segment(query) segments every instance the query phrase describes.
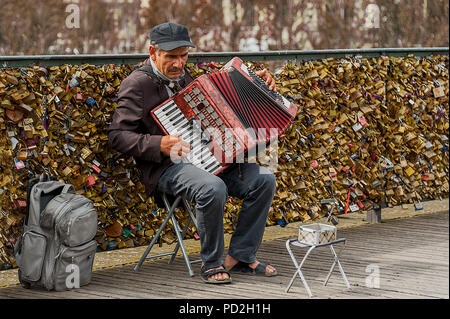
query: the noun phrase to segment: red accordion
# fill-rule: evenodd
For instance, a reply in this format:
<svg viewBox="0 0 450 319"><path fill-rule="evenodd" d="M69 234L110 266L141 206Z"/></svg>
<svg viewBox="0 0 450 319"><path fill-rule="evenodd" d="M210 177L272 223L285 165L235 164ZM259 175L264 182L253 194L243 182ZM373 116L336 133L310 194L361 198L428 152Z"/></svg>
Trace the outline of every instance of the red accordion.
<svg viewBox="0 0 450 319"><path fill-rule="evenodd" d="M219 71L203 75L198 78L175 95L151 111L151 115L165 133L171 135L179 132L181 139L191 144L192 148L185 160L213 174L218 174L235 161L236 157L251 150L261 143L265 144L277 138L289 127L296 115L297 106L289 101L277 92L270 91L261 78L244 64L241 59L235 57L230 61Z"/></svg>

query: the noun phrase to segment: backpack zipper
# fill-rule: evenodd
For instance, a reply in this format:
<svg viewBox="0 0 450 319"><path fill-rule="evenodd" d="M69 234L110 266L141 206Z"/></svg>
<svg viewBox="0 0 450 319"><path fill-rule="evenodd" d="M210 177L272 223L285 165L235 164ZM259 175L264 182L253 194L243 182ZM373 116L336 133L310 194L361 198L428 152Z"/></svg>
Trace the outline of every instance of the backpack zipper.
<svg viewBox="0 0 450 319"><path fill-rule="evenodd" d="M56 259L53 260L49 259L47 260L48 268L46 265L46 275L43 281L45 286L48 290L54 287L54 283L49 289L49 281L53 279L51 275L55 267L55 265ZM66 208L69 204L72 199L71 199L65 203L63 207L59 209L59 212L55 220L54 235L53 241L55 242L59 241L58 233L57 232L57 228L61 220L62 216L66 214L68 210L66 210ZM61 252L57 254L58 258L61 254Z"/></svg>

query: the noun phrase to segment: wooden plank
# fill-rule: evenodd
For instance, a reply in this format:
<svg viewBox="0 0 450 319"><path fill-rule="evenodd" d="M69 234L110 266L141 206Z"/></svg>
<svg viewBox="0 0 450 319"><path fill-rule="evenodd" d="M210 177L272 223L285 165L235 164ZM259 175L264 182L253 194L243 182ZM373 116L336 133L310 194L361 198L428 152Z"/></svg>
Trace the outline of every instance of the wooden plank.
<svg viewBox="0 0 450 319"><path fill-rule="evenodd" d="M357 299L400 298L448 298L448 264L449 243L448 238L448 211L447 213L418 216L412 218L391 220L385 223L373 224L338 230L339 237L347 237L347 245L340 258L343 267L351 285L351 290L347 289L339 271L336 267L327 286L322 285L333 261L330 249L319 248L312 252L302 270L314 294L314 298L353 298ZM286 238L263 241L258 252L258 259L273 264L279 272L279 276L268 278L232 273L233 283L229 285L212 285L203 283L199 274L200 264L192 265L195 274L194 278L189 277L183 257L178 255L173 264L167 265L168 258L146 261L138 273L133 270L135 263L130 263L123 266L101 269L94 272L91 283L79 289L63 292L48 292L42 289L33 289L27 290L17 286L0 289L0 298L157 298L205 298L216 299L227 298L232 299L261 298L290 299L309 298L299 278L296 279L289 293L283 292L295 271L294 266L285 247ZM380 266L380 288L369 288L364 285L368 274L365 269L370 263ZM296 256L300 261L307 249L294 249ZM199 258L199 253L189 255L192 260ZM336 244L335 250L340 250Z"/></svg>
<svg viewBox="0 0 450 319"><path fill-rule="evenodd" d="M136 274L127 274L122 271L119 276L125 281L127 281L127 285L120 282L121 283L120 287L130 291L140 291L147 292L149 298L152 291L155 291L158 296L163 297L173 298L177 298L177 295L185 295L190 293L188 292L195 292L192 289L192 283L180 283L185 281L180 278L180 282L175 281L172 276L172 280L168 280L171 278L161 278L161 273L155 274L149 277L142 274L139 275L138 278ZM216 295L215 291L209 291L212 298L215 297L220 298L220 295ZM111 275L105 274L106 278L111 278Z"/></svg>
<svg viewBox="0 0 450 319"><path fill-rule="evenodd" d="M234 282L230 285L222 286L204 284L198 274L192 278L186 277L187 275L183 279L182 277L177 285L177 289L180 287L187 288L184 290L188 295L195 295L199 292L201 292L200 297L204 297L204 289L216 291L221 294L222 299L228 292L235 297L233 298L251 298L262 293L260 288L252 283L240 282L234 274L232 276ZM147 279L155 283L159 283L161 282L166 283L173 275L169 272L164 272L164 268L160 269L157 265L153 265L152 269L157 275L155 276L151 273L146 275L150 277ZM129 275L132 279L135 275L133 270L130 269L123 272L122 275ZM169 267L177 267L177 265L172 265ZM164 267L168 267L165 265L158 265ZM142 278L144 281L144 276Z"/></svg>

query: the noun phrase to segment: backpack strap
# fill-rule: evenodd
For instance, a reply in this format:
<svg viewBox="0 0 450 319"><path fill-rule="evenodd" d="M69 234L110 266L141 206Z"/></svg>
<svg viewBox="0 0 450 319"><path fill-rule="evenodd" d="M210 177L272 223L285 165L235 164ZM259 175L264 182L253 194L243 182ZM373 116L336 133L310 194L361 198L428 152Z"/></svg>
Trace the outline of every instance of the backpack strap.
<svg viewBox="0 0 450 319"><path fill-rule="evenodd" d="M66 184L63 188L61 192L61 194L64 194L69 192L72 193L74 192L74 187L70 184Z"/></svg>
<svg viewBox="0 0 450 319"><path fill-rule="evenodd" d="M30 207L29 202L30 204L30 199L32 187L37 183L39 182L43 174L41 176L29 179L28 181L27 188L27 192L26 211L26 215L24 219L24 224L25 226L28 222L29 211Z"/></svg>
<svg viewBox="0 0 450 319"><path fill-rule="evenodd" d="M24 225L27 225L28 221L30 206L31 192L34 185L40 182L53 181L57 181L57 177L55 176L50 176L45 173L42 173L42 174L36 177L29 179L27 185L27 194L26 209L24 221ZM69 187L73 187L72 185L68 185Z"/></svg>
<svg viewBox="0 0 450 319"><path fill-rule="evenodd" d="M54 181L58 180L57 179L56 176L52 176L45 174L47 173L42 173L39 177L35 178L39 180L39 182ZM32 181L34 179L33 177Z"/></svg>

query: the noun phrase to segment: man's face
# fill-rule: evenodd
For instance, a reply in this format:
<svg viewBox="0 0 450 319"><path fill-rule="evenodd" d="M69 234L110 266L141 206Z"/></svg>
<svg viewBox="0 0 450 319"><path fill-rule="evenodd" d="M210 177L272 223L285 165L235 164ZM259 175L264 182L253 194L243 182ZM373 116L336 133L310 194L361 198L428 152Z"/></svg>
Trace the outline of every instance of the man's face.
<svg viewBox="0 0 450 319"><path fill-rule="evenodd" d="M177 78L181 75L188 58L189 47L180 47L170 51L159 50L159 54L154 46L150 46L149 50L150 52L150 56L161 73L163 73L167 78L173 79Z"/></svg>

